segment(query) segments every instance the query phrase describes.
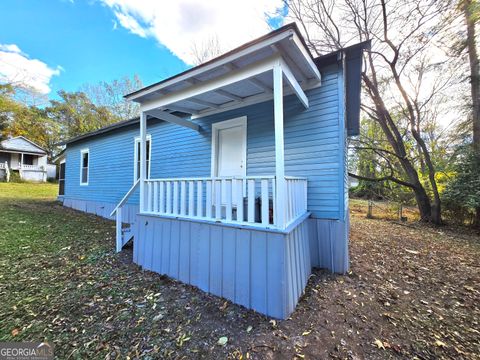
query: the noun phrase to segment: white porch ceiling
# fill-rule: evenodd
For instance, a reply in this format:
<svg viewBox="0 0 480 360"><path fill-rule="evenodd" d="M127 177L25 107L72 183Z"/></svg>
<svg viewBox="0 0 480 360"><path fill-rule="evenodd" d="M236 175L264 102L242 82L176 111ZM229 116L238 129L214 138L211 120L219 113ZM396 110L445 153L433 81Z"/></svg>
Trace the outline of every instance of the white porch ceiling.
<svg viewBox="0 0 480 360"><path fill-rule="evenodd" d="M286 92L296 93L302 103L308 108L308 101L304 95L302 90L320 82L320 75L311 57L294 28L287 29L263 40L247 44L225 55L176 76L127 96L131 100L141 104L141 110L154 117L153 109L158 116L158 110L166 112L180 112L198 117L212 112L245 105L256 99L273 98L273 81L271 61L281 61L284 75L284 87Z"/></svg>

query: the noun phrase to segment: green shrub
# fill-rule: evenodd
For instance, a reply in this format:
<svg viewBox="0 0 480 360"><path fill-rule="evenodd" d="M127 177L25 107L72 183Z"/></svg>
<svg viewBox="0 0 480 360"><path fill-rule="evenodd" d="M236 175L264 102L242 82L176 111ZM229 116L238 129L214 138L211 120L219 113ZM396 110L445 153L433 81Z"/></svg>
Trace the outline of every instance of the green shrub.
<svg viewBox="0 0 480 360"><path fill-rule="evenodd" d="M467 223L472 224L474 220L476 209L480 207L480 157L476 156L470 148L467 148L462 150L458 158L458 162L455 166L455 175L447 184L445 190L442 195L443 207L443 212L444 218L453 222L463 224Z"/></svg>
<svg viewBox="0 0 480 360"><path fill-rule="evenodd" d="M22 183L26 182L24 180L20 178L20 175L18 171L11 171L10 174L10 182L15 183Z"/></svg>

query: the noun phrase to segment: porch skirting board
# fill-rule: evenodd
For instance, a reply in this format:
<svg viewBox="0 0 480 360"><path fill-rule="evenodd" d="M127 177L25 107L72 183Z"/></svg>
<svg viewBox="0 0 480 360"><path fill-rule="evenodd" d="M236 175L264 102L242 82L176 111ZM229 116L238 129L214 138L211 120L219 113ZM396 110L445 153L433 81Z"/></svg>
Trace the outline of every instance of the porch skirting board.
<svg viewBox="0 0 480 360"><path fill-rule="evenodd" d="M348 239L349 225L348 221L308 218L292 228L288 233L276 232L259 229L247 229L203 222L163 218L158 216L138 215L138 205L127 204L123 209L124 221L136 225L133 260L145 269L159 273L198 287L202 290L230 300L235 303L275 318L285 319L293 312L304 290L313 267L324 268L336 273L346 273L349 269ZM109 215L116 205L111 203L74 199L61 197L64 206L114 220Z"/></svg>
<svg viewBox="0 0 480 360"><path fill-rule="evenodd" d="M106 218L111 220L115 220L115 215L111 217L110 215L116 206L116 203L101 202L88 200L84 200L74 199L66 197L63 197L58 199L63 202L63 206L75 209L81 211L89 213ZM135 223L137 215L139 209L138 205L132 204L126 204L122 210L123 218L123 222L131 224Z"/></svg>
<svg viewBox="0 0 480 360"><path fill-rule="evenodd" d="M227 299L238 304L275 318L285 319L292 313L299 299L303 293L311 271L310 252L307 220L303 221L288 234L258 230L234 228L220 225L142 215L137 216L137 237L134 242L134 262L146 269L159 273L198 287L202 290Z"/></svg>
<svg viewBox="0 0 480 360"><path fill-rule="evenodd" d="M312 266L314 267L327 269L334 273L345 274L349 269L349 246L348 242L349 232L349 221L334 220L309 218L307 221L310 235L310 249Z"/></svg>
<svg viewBox="0 0 480 360"><path fill-rule="evenodd" d="M47 171L45 170L39 170L21 169L20 172L21 178L26 181L37 182L46 182L47 180Z"/></svg>

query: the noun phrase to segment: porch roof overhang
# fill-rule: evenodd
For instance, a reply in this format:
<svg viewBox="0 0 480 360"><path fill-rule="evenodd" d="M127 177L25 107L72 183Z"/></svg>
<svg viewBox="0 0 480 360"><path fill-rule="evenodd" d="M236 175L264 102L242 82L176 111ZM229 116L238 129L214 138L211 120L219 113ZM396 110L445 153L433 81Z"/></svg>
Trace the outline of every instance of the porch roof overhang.
<svg viewBox="0 0 480 360"><path fill-rule="evenodd" d="M141 111L147 115L197 130L199 126L186 119L204 116L213 113L272 99L274 90L272 71L275 66L281 67L284 80L284 94L294 93L303 105L308 108L308 99L303 90L319 84L321 79L320 73L296 26L292 24L283 27L263 37L246 44L221 56L178 75L130 94L125 97L140 104Z"/></svg>
<svg viewBox="0 0 480 360"><path fill-rule="evenodd" d="M28 155L32 155L41 157L46 155L46 153L44 152L25 151L21 150L16 150L0 148L0 152L5 153L24 154Z"/></svg>

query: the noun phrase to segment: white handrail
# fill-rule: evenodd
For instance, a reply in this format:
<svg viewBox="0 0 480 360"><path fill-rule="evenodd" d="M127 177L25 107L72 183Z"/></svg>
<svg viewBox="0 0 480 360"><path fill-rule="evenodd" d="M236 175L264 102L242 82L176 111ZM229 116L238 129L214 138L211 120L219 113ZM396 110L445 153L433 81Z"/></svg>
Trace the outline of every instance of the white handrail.
<svg viewBox="0 0 480 360"><path fill-rule="evenodd" d="M20 164L19 166L19 170L41 171L45 172L46 171L44 166L42 165L36 165Z"/></svg>
<svg viewBox="0 0 480 360"><path fill-rule="evenodd" d="M273 175L266 175L264 176L261 175L257 176L248 176L242 177L244 176L224 177L186 177L180 178L182 177L168 178L148 179L144 180L147 182L170 181L203 181L226 180L250 180L269 179L273 179L276 177Z"/></svg>
<svg viewBox="0 0 480 360"><path fill-rule="evenodd" d="M110 216L113 216L121 206L122 208L123 206L134 191L139 184L140 183L140 179L137 179L130 189L121 200L114 209L111 213Z"/></svg>
<svg viewBox="0 0 480 360"><path fill-rule="evenodd" d="M285 179L288 180L307 180L307 178L305 177L288 176L287 176L285 176Z"/></svg>

